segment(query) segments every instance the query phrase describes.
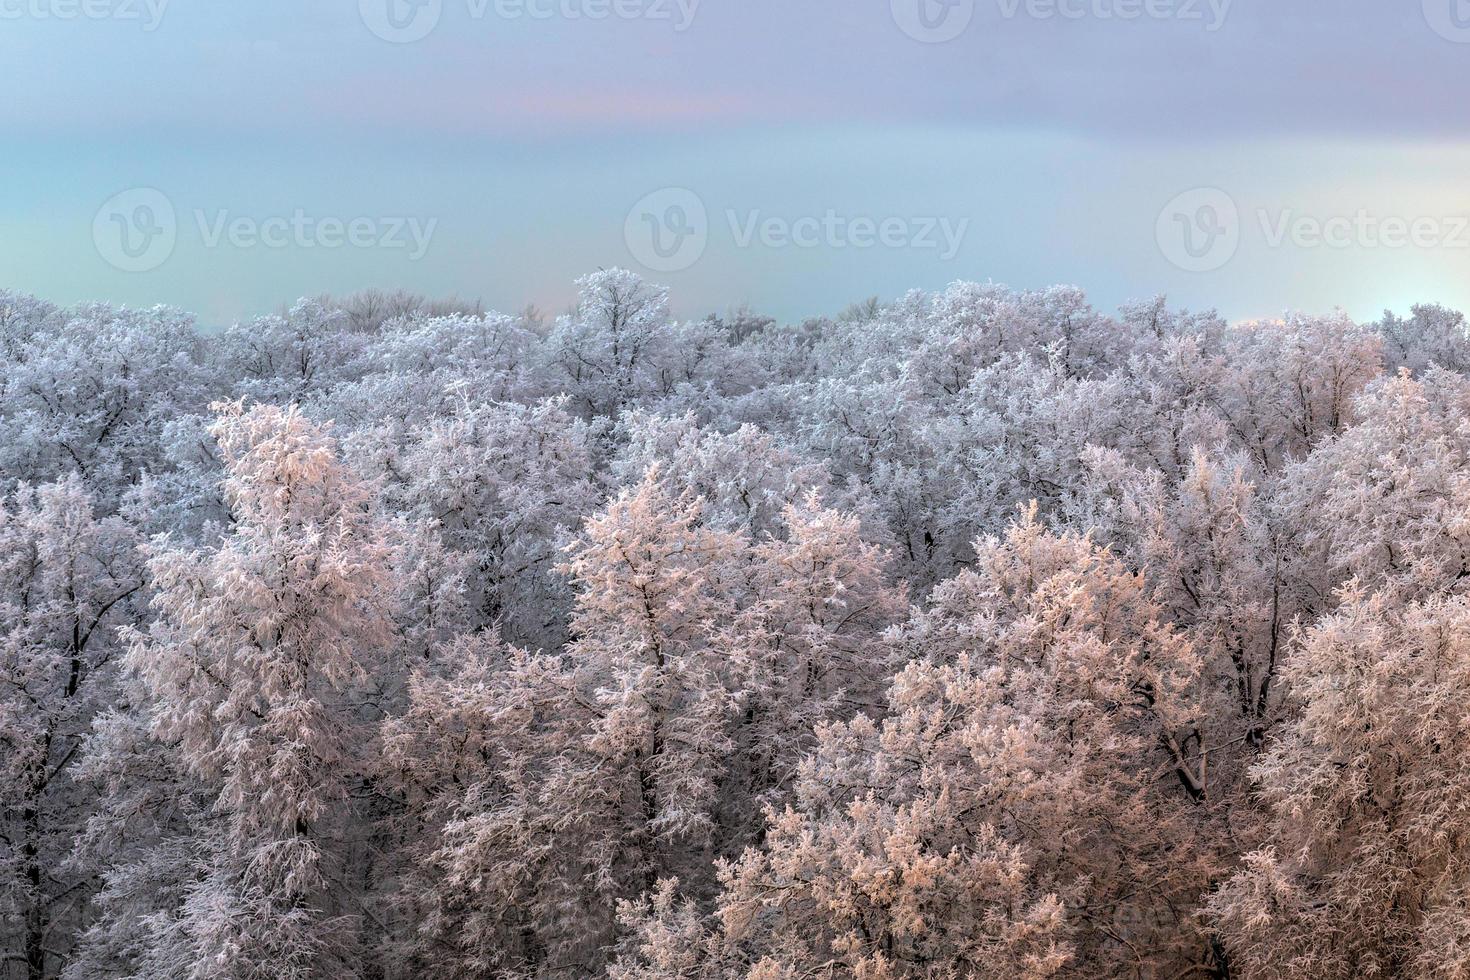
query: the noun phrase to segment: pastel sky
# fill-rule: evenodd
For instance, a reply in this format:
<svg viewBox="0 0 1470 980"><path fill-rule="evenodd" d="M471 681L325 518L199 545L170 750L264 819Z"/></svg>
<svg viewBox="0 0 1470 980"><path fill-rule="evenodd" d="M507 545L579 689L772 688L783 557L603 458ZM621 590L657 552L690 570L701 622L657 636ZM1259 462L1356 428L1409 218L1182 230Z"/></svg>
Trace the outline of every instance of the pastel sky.
<svg viewBox="0 0 1470 980"><path fill-rule="evenodd" d="M0 0L0 284L65 303L94 299L192 309L207 328L276 308L300 295L383 287L477 298L498 309L566 307L576 275L619 264L672 286L677 313L694 317L742 303L788 320L967 278L1027 287L1077 283L1103 308L1162 292L1177 304L1243 318L1342 307L1362 319L1425 300L1470 308L1470 0Z"/></svg>

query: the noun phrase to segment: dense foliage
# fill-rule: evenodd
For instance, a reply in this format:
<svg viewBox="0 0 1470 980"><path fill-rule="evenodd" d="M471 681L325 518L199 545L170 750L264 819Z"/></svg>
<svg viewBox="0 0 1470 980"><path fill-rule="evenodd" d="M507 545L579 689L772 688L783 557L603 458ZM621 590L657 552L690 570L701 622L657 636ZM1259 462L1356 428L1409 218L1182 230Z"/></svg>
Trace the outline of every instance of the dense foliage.
<svg viewBox="0 0 1470 980"><path fill-rule="evenodd" d="M1470 357L1462 316L1430 305L1364 325L1340 315L1234 325L1148 301L1105 316L1071 287L1024 293L969 282L790 326L749 313L677 323L664 290L615 269L584 278L576 310L550 320L379 296L318 300L208 336L177 310L66 309L0 291L0 953L6 980L251 980L586 977L649 980L1470 977Z"/></svg>

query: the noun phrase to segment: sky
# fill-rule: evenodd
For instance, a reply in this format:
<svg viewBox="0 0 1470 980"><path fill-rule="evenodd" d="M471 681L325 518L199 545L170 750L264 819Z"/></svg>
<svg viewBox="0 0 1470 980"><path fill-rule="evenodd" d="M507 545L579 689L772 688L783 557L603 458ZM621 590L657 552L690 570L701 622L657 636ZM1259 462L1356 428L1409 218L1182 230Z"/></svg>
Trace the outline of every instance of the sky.
<svg viewBox="0 0 1470 980"><path fill-rule="evenodd" d="M377 287L480 300L490 309L563 311L574 298L576 276L620 265L671 287L676 313L692 318L742 305L790 321L965 278L1026 288L1075 283L1102 309L1162 293L1174 304L1242 319L1342 308L1364 320L1423 301L1470 307L1470 0L249 0L0 0L0 285L66 304L94 300L187 308L207 329L276 309L300 296Z"/></svg>

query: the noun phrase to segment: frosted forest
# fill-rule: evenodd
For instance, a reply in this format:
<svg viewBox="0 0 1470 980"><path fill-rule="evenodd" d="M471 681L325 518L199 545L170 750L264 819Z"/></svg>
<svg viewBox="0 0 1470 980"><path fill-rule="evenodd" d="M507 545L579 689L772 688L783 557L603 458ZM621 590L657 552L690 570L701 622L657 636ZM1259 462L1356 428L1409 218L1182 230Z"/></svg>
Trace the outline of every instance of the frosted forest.
<svg viewBox="0 0 1470 980"><path fill-rule="evenodd" d="M1460 314L1430 304L1361 324L1340 313L1237 323L1152 300L1104 313L1069 286L1028 293L969 281L790 325L745 309L694 322L674 319L664 288L616 268L584 277L569 313L508 315L396 293L320 298L214 333L176 309L68 308L0 291L0 951L3 980L406 980L416 978L675 980L1036 980L1043 978L1465 978L1470 967L1470 334Z"/></svg>

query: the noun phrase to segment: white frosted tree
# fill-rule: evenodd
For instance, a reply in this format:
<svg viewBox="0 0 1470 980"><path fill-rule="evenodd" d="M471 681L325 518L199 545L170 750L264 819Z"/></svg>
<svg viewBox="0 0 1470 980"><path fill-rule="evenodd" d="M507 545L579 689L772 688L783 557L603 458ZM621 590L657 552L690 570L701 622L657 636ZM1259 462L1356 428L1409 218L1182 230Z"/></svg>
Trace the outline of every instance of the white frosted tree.
<svg viewBox="0 0 1470 980"><path fill-rule="evenodd" d="M401 438L446 415L452 415L466 400L477 403L527 400L543 386L535 376L533 357L538 339L524 319L491 312L480 316L456 315L392 320L375 335L364 339L360 359L362 377L339 384L312 403L315 411L341 423L369 430L386 429L385 437Z"/></svg>
<svg viewBox="0 0 1470 980"><path fill-rule="evenodd" d="M437 525L444 543L466 563L469 612L476 627L498 626L511 642L554 648L564 643L572 598L564 580L554 570L561 548L571 540L575 527L596 509L602 495L593 477L592 428L568 414L564 398L532 404L461 402L454 410L418 431L391 466L398 479L390 478L383 493L387 505Z"/></svg>
<svg viewBox="0 0 1470 980"><path fill-rule="evenodd" d="M1333 980L1371 976L1387 978L1460 978L1470 972L1470 830L1465 801L1470 795L1470 767L1461 748L1470 736L1464 698L1470 683L1470 604L1461 596L1402 604L1388 594L1370 595L1354 581L1345 588L1339 610L1315 625L1294 645L1284 671L1300 712L1273 740L1254 772L1270 814L1271 831L1264 847L1246 856L1243 868L1209 901L1210 914L1229 951L1231 975L1256 980L1309 976Z"/></svg>
<svg viewBox="0 0 1470 980"><path fill-rule="evenodd" d="M349 331L347 314L303 298L282 315L271 315L232 325L215 343L221 367L233 384L235 396L270 402L296 403L331 392L339 385L358 379L365 369L363 354L368 338Z"/></svg>
<svg viewBox="0 0 1470 980"><path fill-rule="evenodd" d="M1283 482L1280 505L1329 579L1328 585L1356 576L1374 590L1393 588L1409 598L1459 587L1470 574L1470 409L1470 385L1462 375L1433 368L1420 379L1404 375L1383 379L1360 398L1355 409L1360 421L1290 470Z"/></svg>
<svg viewBox="0 0 1470 980"><path fill-rule="evenodd" d="M817 751L802 767L794 806L771 812L764 843L724 869L719 921L724 943L751 964L752 976L799 976L830 969L844 975L879 977L1109 975L1156 976L1150 971L1208 968L1208 945L1190 913L1220 865L1211 842L1208 773L1192 694L1197 668L1193 648L1161 621L1140 580L1084 538L1050 536L1035 523L1034 512L1003 539L980 543L977 567L937 589L932 605L895 638L912 658L889 687L886 717L822 726Z"/></svg>
<svg viewBox="0 0 1470 980"><path fill-rule="evenodd" d="M755 839L762 804L785 794L818 720L850 716L886 671L880 632L903 612L903 593L887 582L883 553L861 539L857 519L821 508L813 498L789 507L781 521L783 535L757 542L747 534L708 526L704 500L672 486L654 469L587 523L564 564L577 594L571 642L561 656L532 656L483 637L447 647L413 683L410 711L388 725L389 757L432 843L414 901L429 911L430 931L485 976L500 970L596 969L616 935L616 903L655 889L660 878L679 874L692 894L709 897L714 889L712 860ZM423 962L444 962L431 946L413 953Z"/></svg>
<svg viewBox="0 0 1470 980"><path fill-rule="evenodd" d="M1229 755L1238 755L1245 746L1259 747L1270 725L1280 717L1279 669L1292 622L1315 611L1316 595L1302 584L1312 565L1302 559L1299 539L1290 523L1279 518L1254 481L1261 476L1243 452L1222 460L1196 445L1182 476L1176 480L1155 469L1132 468L1113 450L1089 451L1091 508L1084 508L1085 520L1110 540L1120 556L1140 570L1164 617L1191 638L1200 654L1205 686L1212 691L1211 717L1220 732L1231 731ZM1218 777L1226 773L1218 754L1213 764Z"/></svg>
<svg viewBox="0 0 1470 980"><path fill-rule="evenodd" d="M1406 368L1417 374L1435 366L1459 372L1470 370L1470 333L1462 313L1434 304L1416 304L1411 309L1411 316L1407 320L1388 312L1375 328L1384 339L1385 357L1391 369Z"/></svg>
<svg viewBox="0 0 1470 980"><path fill-rule="evenodd" d="M173 959L152 963L147 975L197 978L342 977L354 975L352 884L344 871L353 790L367 733L354 697L368 671L391 674L397 639L393 617L398 605L390 527L374 513L372 492L340 461L333 439L294 410L225 405L213 430L226 465L225 496L234 523L222 543L207 550L180 549L163 539L151 547L149 562L156 618L147 631L133 632L125 665L142 680L149 735L178 754L177 767L196 782L208 809L195 823L200 836L188 844L193 871L179 908L161 910L152 925L172 937Z"/></svg>
<svg viewBox="0 0 1470 980"><path fill-rule="evenodd" d="M103 512L114 512L124 492L148 472L165 466L160 437L165 423L181 413L202 411L215 394L215 374L206 362L206 347L191 316L166 307L135 311L94 304L21 322L19 315L6 329L9 355L0 365L0 474L6 484L20 479L38 486L78 472Z"/></svg>
<svg viewBox="0 0 1470 980"><path fill-rule="evenodd" d="M542 345L542 358L550 383L571 396L574 408L583 414L616 417L624 408L682 393L686 401L701 401L699 390L718 387L729 361L729 337L713 320L679 324L670 318L668 289L648 283L630 271L612 268L577 279L578 303L575 312L559 318Z"/></svg>
<svg viewBox="0 0 1470 980"><path fill-rule="evenodd" d="M713 425L701 425L693 413L669 417L631 410L618 421L627 441L610 464L611 473L622 485L636 484L651 467L658 466L663 479L706 500L705 521L727 528L743 530L758 537L780 532L782 511L812 491L818 491L824 499L849 511L863 511L874 537L881 535L882 521L862 494L838 489L827 465L802 455L788 441L749 423L727 432Z"/></svg>
<svg viewBox="0 0 1470 980"><path fill-rule="evenodd" d="M1219 358L1205 363L1202 396L1222 414L1232 438L1266 470L1276 469L1292 459L1301 459L1325 439L1344 431L1352 422L1354 400L1384 370L1382 337L1340 313L1325 318L1291 314L1283 322L1260 322L1235 326L1223 336Z"/></svg>
<svg viewBox="0 0 1470 980"><path fill-rule="evenodd" d="M4 938L4 968L21 963L29 980L55 976L76 931L85 921L83 910L94 884L88 870L65 864L75 837L98 806L95 788L74 778L84 737L93 717L113 699L119 626L130 621L142 588L142 569L135 536L121 519L97 517L92 498L75 475L63 482L34 489L24 487L0 501L0 750L0 925Z"/></svg>
<svg viewBox="0 0 1470 980"><path fill-rule="evenodd" d="M384 727L385 779L403 798L402 884L397 915L407 926L392 955L410 974L493 978L537 975L538 971L589 969L600 960L600 947L609 941L611 904L628 888L629 861L621 835L621 773L588 743L598 713L588 694L589 675L562 657L533 655L502 645L494 634L482 634L446 644L432 667L418 672L411 683L409 708Z"/></svg>

